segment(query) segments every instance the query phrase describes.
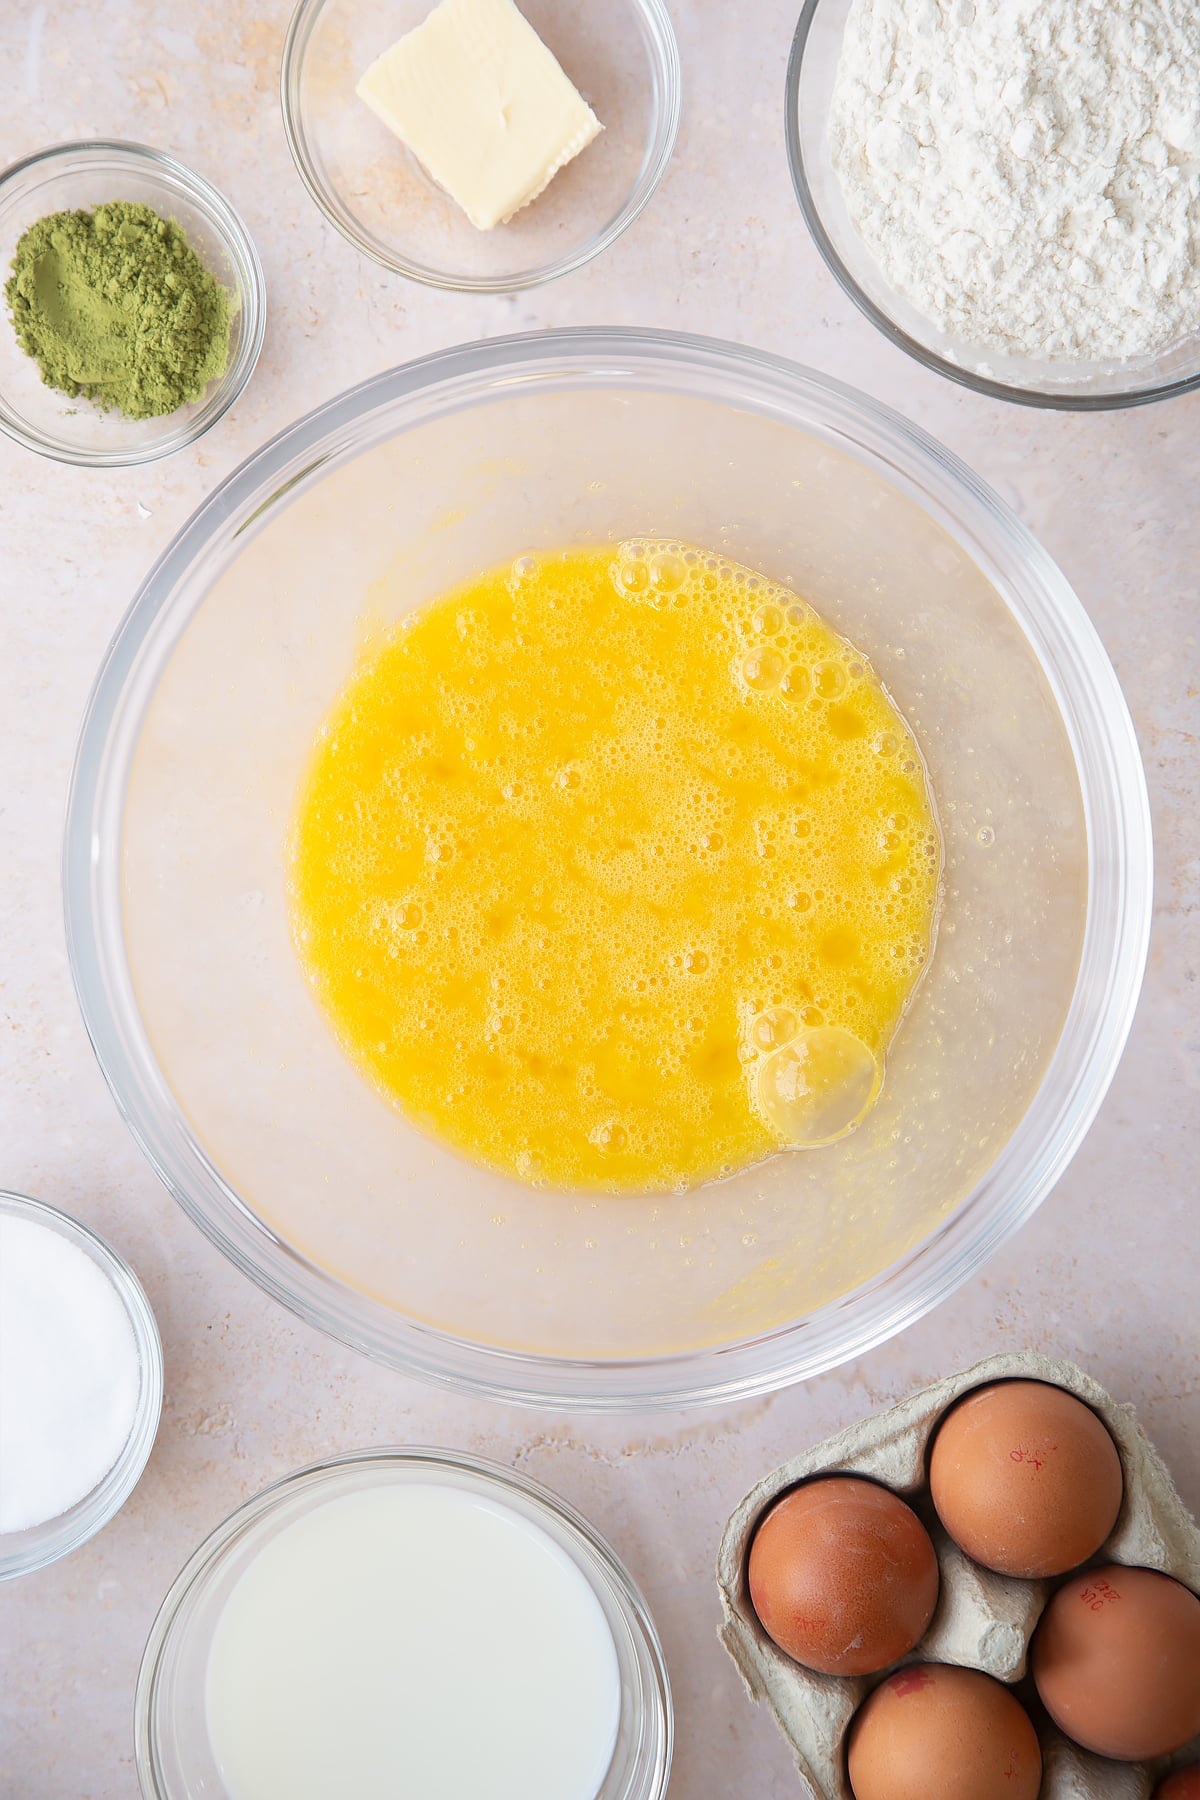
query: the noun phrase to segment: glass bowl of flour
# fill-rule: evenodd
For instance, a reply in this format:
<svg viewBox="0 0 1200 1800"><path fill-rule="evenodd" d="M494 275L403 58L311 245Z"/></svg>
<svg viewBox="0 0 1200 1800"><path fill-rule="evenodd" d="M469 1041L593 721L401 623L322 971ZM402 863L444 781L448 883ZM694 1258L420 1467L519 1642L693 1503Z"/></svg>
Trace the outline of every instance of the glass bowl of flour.
<svg viewBox="0 0 1200 1800"><path fill-rule="evenodd" d="M1126 0L1098 9L1088 0L1015 0L1005 6L948 0L807 0L798 23L787 72L785 128L793 185L814 240L840 285L886 337L923 364L978 392L1035 406L1080 410L1124 407L1185 393L1200 384L1200 99L1193 76L1200 59L1200 12L1184 4L1138 9Z"/></svg>

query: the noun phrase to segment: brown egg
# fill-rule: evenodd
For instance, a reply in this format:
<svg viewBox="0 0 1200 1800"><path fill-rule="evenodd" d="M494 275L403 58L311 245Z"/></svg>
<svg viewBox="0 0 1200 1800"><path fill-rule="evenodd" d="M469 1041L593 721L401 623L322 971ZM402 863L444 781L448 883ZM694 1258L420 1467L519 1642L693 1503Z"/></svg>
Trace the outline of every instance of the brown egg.
<svg viewBox="0 0 1200 1800"><path fill-rule="evenodd" d="M782 1650L811 1669L830 1674L853 1675L879 1671L909 1652L923 1635L936 1605L939 1583L937 1560L928 1533L913 1511L893 1492L872 1482L854 1477L831 1477L813 1481L786 1494L767 1511L757 1529L749 1552L748 1577L752 1604L765 1631Z"/></svg>
<svg viewBox="0 0 1200 1800"><path fill-rule="evenodd" d="M848 1772L855 1800L1037 1800L1043 1764L1036 1734L1027 1713L1012 1693L999 1682L979 1670L920 1663L900 1670L872 1692L852 1721L848 1747Z"/></svg>
<svg viewBox="0 0 1200 1800"><path fill-rule="evenodd" d="M1200 1731L1200 1599L1183 1585L1156 1571L1110 1564L1075 1577L1056 1592L1043 1614L1032 1645L1032 1669L1038 1692L1052 1718L1066 1734L1087 1749L1117 1760L1136 1760L1169 1754Z"/></svg>
<svg viewBox="0 0 1200 1800"><path fill-rule="evenodd" d="M1192 1764L1173 1772L1156 1786L1152 1800L1200 1800L1200 1764Z"/></svg>
<svg viewBox="0 0 1200 1800"><path fill-rule="evenodd" d="M1113 1439L1100 1419L1074 1395L1047 1383L1013 1380L981 1388L964 1397L944 1418L934 1439L929 1468L932 1500L946 1530L970 1557L992 1570L1026 1579L1066 1573L1096 1553L1115 1525L1123 1493L1121 1462Z"/></svg>

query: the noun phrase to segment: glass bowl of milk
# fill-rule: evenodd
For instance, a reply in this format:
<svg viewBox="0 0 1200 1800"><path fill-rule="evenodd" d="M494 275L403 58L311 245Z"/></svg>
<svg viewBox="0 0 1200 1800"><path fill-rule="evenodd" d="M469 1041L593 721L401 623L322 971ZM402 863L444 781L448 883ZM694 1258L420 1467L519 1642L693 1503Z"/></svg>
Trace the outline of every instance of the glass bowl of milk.
<svg viewBox="0 0 1200 1800"><path fill-rule="evenodd" d="M240 1507L201 1545L176 1580L155 1621L142 1663L136 1697L136 1755L142 1795L153 1800L326 1800L329 1794L414 1794L432 1800L655 1800L666 1792L672 1749L672 1706L662 1649L646 1604L617 1557L579 1514L540 1485L514 1472L449 1450L402 1448L359 1452L293 1472Z"/></svg>

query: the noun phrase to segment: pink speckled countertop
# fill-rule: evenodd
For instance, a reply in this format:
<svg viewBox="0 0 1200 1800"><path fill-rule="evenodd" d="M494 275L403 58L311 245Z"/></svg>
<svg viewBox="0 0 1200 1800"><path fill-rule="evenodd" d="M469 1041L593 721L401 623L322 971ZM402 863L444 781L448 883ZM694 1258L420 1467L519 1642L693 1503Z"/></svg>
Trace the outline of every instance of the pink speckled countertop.
<svg viewBox="0 0 1200 1800"><path fill-rule="evenodd" d="M782 86L796 0L672 0L685 67L684 125L673 165L650 211L598 264L532 295L483 300L419 290L363 261L320 219L291 167L279 117L276 82L288 0L206 0L183 10L155 0L62 0L0 9L0 161L86 134L133 137L175 152L221 186L248 222L265 264L271 304L263 360L241 403L194 449L143 470L104 475L41 462L0 437L0 1185L42 1196L105 1232L144 1278L166 1345L166 1405L156 1451L132 1502L101 1536L63 1563L0 1588L0 1793L15 1800L136 1800L130 1711L138 1659L156 1606L188 1552L236 1503L292 1466L344 1448L404 1440L457 1444L518 1465L577 1503L621 1550L652 1603L670 1661L679 1729L672 1794L681 1800L782 1799L799 1791L786 1751L766 1716L750 1707L718 1642L713 1556L726 1512L760 1472L871 1408L992 1350L1023 1344L1080 1361L1119 1398L1133 1400L1193 1508L1200 1511L1200 1170L1196 1126L1200 1087L1200 851L1197 846L1200 514L1200 397L1101 417L1038 414L977 399L916 368L856 314L823 269L794 206L782 145ZM1157 904L1147 984L1129 1048L1098 1123L1042 1214L939 1312L854 1366L745 1408L643 1422L545 1417L440 1394L371 1365L295 1322L225 1264L176 1209L133 1147L92 1059L68 976L58 895L62 810L77 724L98 660L142 575L205 493L270 434L355 381L439 346L516 329L580 323L649 324L695 330L762 346L833 372L897 407L967 458L1045 542L1091 611L1126 689L1146 759L1156 831Z"/></svg>

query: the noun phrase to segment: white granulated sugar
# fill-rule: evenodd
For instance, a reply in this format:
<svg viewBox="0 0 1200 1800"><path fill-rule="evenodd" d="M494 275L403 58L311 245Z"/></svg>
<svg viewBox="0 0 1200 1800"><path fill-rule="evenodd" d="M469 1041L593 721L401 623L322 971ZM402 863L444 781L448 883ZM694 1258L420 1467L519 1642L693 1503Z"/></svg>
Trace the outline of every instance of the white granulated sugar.
<svg viewBox="0 0 1200 1800"><path fill-rule="evenodd" d="M28 1219L0 1217L0 1533L12 1533L57 1517L86 1496L112 1470L128 1440L136 1415L142 1377L137 1343L127 1309L106 1273L82 1250L53 1229Z"/></svg>
<svg viewBox="0 0 1200 1800"><path fill-rule="evenodd" d="M1200 0L853 0L830 113L831 154L851 218L891 285L941 330L988 350L1039 359L1106 361L1154 354L1200 328Z"/></svg>

